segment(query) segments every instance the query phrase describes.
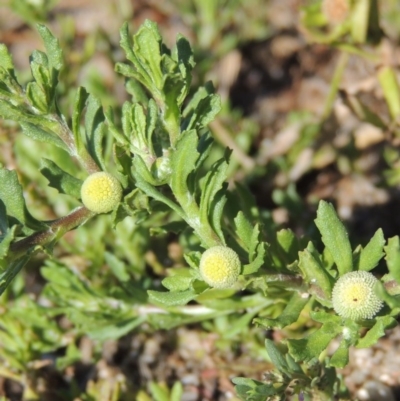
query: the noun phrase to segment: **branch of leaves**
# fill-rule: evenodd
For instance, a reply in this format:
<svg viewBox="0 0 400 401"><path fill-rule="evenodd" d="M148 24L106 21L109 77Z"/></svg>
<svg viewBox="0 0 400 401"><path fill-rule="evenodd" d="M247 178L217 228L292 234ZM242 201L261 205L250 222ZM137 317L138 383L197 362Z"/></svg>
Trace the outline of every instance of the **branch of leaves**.
<svg viewBox="0 0 400 401"><path fill-rule="evenodd" d="M342 386L334 368L327 366L324 362L314 359L302 364L297 363L290 354L278 348L271 340L267 339L265 342L266 350L275 369L265 374L265 381L262 382L242 377L237 377L233 379L238 396L245 401L263 401L267 399L285 400L287 396L291 396L295 394L299 395L299 399L303 399L307 398L328 401L348 396L347 392Z"/></svg>
<svg viewBox="0 0 400 401"><path fill-rule="evenodd" d="M28 83L24 88L18 83L12 58L5 45L0 44L0 57L2 61L0 68L0 117L18 122L26 135L35 140L52 144L68 152L72 158L76 158L89 173L99 171L99 167L103 167L103 162L101 154L101 142L105 132L102 122L104 118L99 101L93 97L88 95L82 87L78 89L73 110L71 129L67 124L67 120L62 114L57 105L57 87L60 71L63 67L62 51L57 40L45 26L37 24L37 29L45 45L46 53L37 50L32 53L30 63L33 81ZM85 128L85 142L83 139L80 125L82 113L86 105Z"/></svg>
<svg viewBox="0 0 400 401"><path fill-rule="evenodd" d="M297 321L304 307L310 302L312 307L310 317L322 326L303 339L287 339L289 354L297 361L310 361L320 355L337 336L341 337L339 346L328 362L329 366L344 367L348 362L349 346L369 347L385 334L385 330L395 326L400 304L399 290L400 276L398 268L400 253L400 242L398 237L390 238L386 247L382 230L378 230L365 247L358 246L353 253L346 230L330 204L321 201L318 208L316 223L325 247L323 254L319 254L311 242L304 251L299 252L299 263L292 265L302 277L306 286L301 286L299 290L294 292L283 312L277 319L265 318L256 318L254 322L268 328L283 328ZM379 262L384 255L390 272L379 281L370 272ZM363 337L359 334L368 329ZM332 307L337 314L332 314Z"/></svg>

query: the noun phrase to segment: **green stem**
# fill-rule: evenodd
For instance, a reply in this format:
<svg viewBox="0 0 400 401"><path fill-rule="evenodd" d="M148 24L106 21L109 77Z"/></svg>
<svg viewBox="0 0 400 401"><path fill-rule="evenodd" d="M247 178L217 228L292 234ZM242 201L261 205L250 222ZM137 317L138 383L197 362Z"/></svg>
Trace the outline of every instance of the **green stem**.
<svg viewBox="0 0 400 401"><path fill-rule="evenodd" d="M53 115L52 118L54 120L58 123L59 128L57 133L60 138L67 146L69 150L69 154L79 162L86 170L90 174L101 171L96 163L87 151L85 147L82 147L82 149L79 153L75 143L74 136L66 123L63 118L57 115Z"/></svg>
<svg viewBox="0 0 400 401"><path fill-rule="evenodd" d="M66 216L51 222L47 230L35 233L23 239L18 241L11 245L10 249L13 255L12 255L14 259L28 252L32 248L39 245L45 245L54 240L58 239L67 232L86 222L89 219L96 214L81 206L80 208L76 209Z"/></svg>
<svg viewBox="0 0 400 401"><path fill-rule="evenodd" d="M329 92L327 97L322 116L323 120L327 119L331 112L333 107L333 104L336 98L343 74L349 58L349 54L346 52L342 52L339 57L339 58L332 80Z"/></svg>

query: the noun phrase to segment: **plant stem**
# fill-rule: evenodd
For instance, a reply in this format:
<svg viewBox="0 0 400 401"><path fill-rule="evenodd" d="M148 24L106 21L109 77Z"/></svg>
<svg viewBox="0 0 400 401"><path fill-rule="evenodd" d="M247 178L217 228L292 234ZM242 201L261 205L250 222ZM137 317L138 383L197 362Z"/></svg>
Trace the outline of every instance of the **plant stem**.
<svg viewBox="0 0 400 401"><path fill-rule="evenodd" d="M47 230L35 233L23 239L18 241L11 245L10 249L13 254L13 258L16 258L24 254L33 247L40 245L45 245L54 240L59 238L67 232L86 222L89 219L96 214L83 207L79 207L66 216L60 218L51 222Z"/></svg>
<svg viewBox="0 0 400 401"><path fill-rule="evenodd" d="M337 63L330 87L329 92L325 104L322 116L322 119L325 120L330 115L341 81L343 74L349 58L349 54L346 52L342 52L339 57L338 63Z"/></svg>

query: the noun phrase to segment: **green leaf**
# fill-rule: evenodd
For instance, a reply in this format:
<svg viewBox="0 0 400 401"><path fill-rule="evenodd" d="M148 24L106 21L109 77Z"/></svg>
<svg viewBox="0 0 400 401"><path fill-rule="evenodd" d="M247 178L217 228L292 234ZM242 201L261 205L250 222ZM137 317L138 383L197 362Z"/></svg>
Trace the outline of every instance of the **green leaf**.
<svg viewBox="0 0 400 401"><path fill-rule="evenodd" d="M146 316L140 316L138 317L134 317L123 319L116 317L114 321L110 318L105 322L102 325L98 323L98 319L95 319L92 328L86 328L82 331L94 340L103 342L109 340L118 339L126 335L131 332L136 328L143 324L146 320Z"/></svg>
<svg viewBox="0 0 400 401"><path fill-rule="evenodd" d="M338 368L343 368L348 364L349 360L349 349L350 345L347 340L343 338L340 343L339 346L330 359L329 364L329 366L332 366Z"/></svg>
<svg viewBox="0 0 400 401"><path fill-rule="evenodd" d="M339 219L332 205L324 201L320 201L315 222L321 234L323 243L331 253L340 274L343 275L351 271L353 266L352 257L352 252L351 247L346 230L342 223Z"/></svg>
<svg viewBox="0 0 400 401"><path fill-rule="evenodd" d="M177 381L178 382L175 382L171 390L170 399L169 401L181 401L183 394L183 387L181 382Z"/></svg>
<svg viewBox="0 0 400 401"><path fill-rule="evenodd" d="M89 95L86 102L85 125L86 139L89 153L96 162L102 169L102 170L106 171L106 168L103 156L102 149L103 149L102 142L107 130L103 123L105 119L101 103L97 98L92 95Z"/></svg>
<svg viewBox="0 0 400 401"><path fill-rule="evenodd" d="M242 242L246 250L249 251L251 244L252 240L251 242L253 231L253 226L249 220L242 211L239 211L237 215L234 219L235 231L239 238Z"/></svg>
<svg viewBox="0 0 400 401"><path fill-rule="evenodd" d="M387 245L384 249L386 254L385 258L389 271L394 279L400 284L400 240L398 236L389 239Z"/></svg>
<svg viewBox="0 0 400 401"><path fill-rule="evenodd" d="M283 355L278 348L277 348L272 340L266 339L265 342L265 346L269 357L270 357L271 361L275 367L276 368L281 372L285 373L289 375L289 367L286 360Z"/></svg>
<svg viewBox="0 0 400 401"><path fill-rule="evenodd" d="M194 278L193 277L190 271L185 269L185 270L181 269L183 270L177 272L177 273L162 280L162 283L164 287L171 291L176 292L180 292L189 289Z"/></svg>
<svg viewBox="0 0 400 401"><path fill-rule="evenodd" d="M146 195L163 203L169 207L177 213L180 217L184 219L185 215L182 209L174 202L157 190L154 186L150 184L144 179L134 170L133 174L136 182L136 186L143 191ZM136 161L141 159L135 158Z"/></svg>
<svg viewBox="0 0 400 401"><path fill-rule="evenodd" d="M44 92L36 82L29 82L26 88L26 95L33 107L37 109L43 114L47 113L48 109L48 98L47 100L46 95Z"/></svg>
<svg viewBox="0 0 400 401"><path fill-rule="evenodd" d="M53 133L51 133L41 128L37 125L29 123L20 122L20 125L24 134L34 140L42 142L46 142L56 146L68 152L69 150L66 144L57 136Z"/></svg>
<svg viewBox="0 0 400 401"><path fill-rule="evenodd" d="M120 31L121 40L120 43L126 54L127 59L132 62L134 68L128 65L120 63L116 64L116 71L126 76L134 78L140 82L154 95L159 98L160 94L157 88L161 90L162 84L162 75L160 67L161 55L161 38L156 24L147 20L131 39L127 22L123 25Z"/></svg>
<svg viewBox="0 0 400 401"><path fill-rule="evenodd" d="M320 298L329 299L331 298L331 294L334 282L334 280L326 270L325 270L318 253L310 241L306 249L299 253L299 267L302 272L305 279L307 283L312 285L315 284L322 290L323 294L320 294Z"/></svg>
<svg viewBox="0 0 400 401"><path fill-rule="evenodd" d="M0 169L0 198L6 207L7 213L16 218L21 223L34 230L39 230L45 228L46 226L31 216L26 207L23 195L23 190L18 180L17 174L15 170Z"/></svg>
<svg viewBox="0 0 400 401"><path fill-rule="evenodd" d="M163 292L148 290L147 292L149 296L149 300L158 304L165 306L172 306L185 305L196 297L198 295L194 291L188 290L181 292Z"/></svg>
<svg viewBox="0 0 400 401"><path fill-rule="evenodd" d="M385 330L391 328L396 327L397 323L396 319L390 316L379 316L375 318L376 322L373 327L369 330L364 337L358 340L356 347L359 348L368 348L375 344L379 339L385 335Z"/></svg>
<svg viewBox="0 0 400 401"><path fill-rule="evenodd" d="M374 235L366 246L361 252L358 265L358 270L369 271L376 267L380 260L384 255L383 248L385 244L385 240L382 229L378 229Z"/></svg>
<svg viewBox="0 0 400 401"><path fill-rule="evenodd" d="M119 281L123 282L127 282L131 279L130 278L126 264L118 258L112 253L108 252L104 253L105 260L113 274L116 276Z"/></svg>
<svg viewBox="0 0 400 401"><path fill-rule="evenodd" d="M17 226L12 226L9 230L2 232L4 231L1 232L0 253L0 260L5 258L7 256L11 242L12 242L16 235L15 231L16 231Z"/></svg>
<svg viewBox="0 0 400 401"><path fill-rule="evenodd" d="M239 377L237 377L231 380L235 385L235 390L239 397L244 400L249 401L263 401L273 399L272 396L279 394L280 389L274 387L273 383L266 384L255 380ZM282 398L277 398L278 400Z"/></svg>
<svg viewBox="0 0 400 401"><path fill-rule="evenodd" d="M72 117L72 131L74 136L75 144L79 154L85 151L84 142L83 144L82 137L80 127L81 120L84 108L89 95L85 88L79 87L77 90L74 103Z"/></svg>
<svg viewBox="0 0 400 401"><path fill-rule="evenodd" d="M303 339L293 339L287 340L290 354L294 358L296 362L303 361L308 362L314 358L318 358L322 351L326 349L331 341L342 331L342 327L336 323L332 322L327 322L320 328L310 335Z"/></svg>
<svg viewBox="0 0 400 401"><path fill-rule="evenodd" d="M400 90L396 74L392 67L388 66L384 66L379 69L378 74L378 79L383 91L384 96L390 112L391 117L394 121L400 114Z"/></svg>
<svg viewBox="0 0 400 401"><path fill-rule="evenodd" d="M250 256L249 254L249 256L251 261L250 263L243 266L242 273L243 275L247 275L251 274L256 273L259 269L264 263L265 259L267 244L263 242L259 242L256 247L253 253L253 250ZM257 224L254 229L258 229L258 225Z"/></svg>
<svg viewBox="0 0 400 401"><path fill-rule="evenodd" d="M298 240L294 234L290 229L282 229L277 232L277 243L281 251L280 254L281 258L285 260L286 266L292 263L298 258L299 246Z"/></svg>
<svg viewBox="0 0 400 401"><path fill-rule="evenodd" d="M190 101L185 108L182 114L184 118L183 123L183 127L188 130L193 129L198 129L204 127L214 119L221 109L221 104L219 96L214 94L214 89L211 82L207 82L204 87L200 87L192 97Z"/></svg>
<svg viewBox="0 0 400 401"><path fill-rule="evenodd" d="M56 189L61 193L69 195L77 199L80 199L80 190L83 182L64 171L52 161L48 159L42 158L40 168L41 173L46 177L49 182L50 186Z"/></svg>
<svg viewBox="0 0 400 401"><path fill-rule="evenodd" d="M310 298L306 298L302 297L298 292L294 292L290 300L282 313L279 317L275 319L267 318L257 318L253 320L253 323L258 324L267 328L283 328L297 321L299 317L301 312L309 301Z"/></svg>
<svg viewBox="0 0 400 401"><path fill-rule="evenodd" d="M6 208L4 204L0 198L0 238L4 238L3 237L6 233L8 231L9 225Z"/></svg>
<svg viewBox="0 0 400 401"><path fill-rule="evenodd" d="M154 22L146 19L133 38L134 44L134 50L143 67L148 70L149 76L154 83L155 87L160 89L162 87L163 75L161 69L161 51L162 39L159 32L157 24Z"/></svg>
<svg viewBox="0 0 400 401"><path fill-rule="evenodd" d="M155 401L170 401L168 390L167 388L164 388L157 384L153 382L150 382L149 385L152 396L153 397Z"/></svg>
<svg viewBox="0 0 400 401"><path fill-rule="evenodd" d="M13 261L8 264L7 269L0 274L0 295L2 295L6 289L15 277L25 265L29 260L31 256L30 254L27 254L22 257Z"/></svg>
<svg viewBox="0 0 400 401"><path fill-rule="evenodd" d="M43 40L45 47L46 51L50 64L55 70L60 71L63 66L63 62L62 51L59 45L58 39L55 38L47 27L38 23L37 28L39 33Z"/></svg>
<svg viewBox="0 0 400 401"><path fill-rule="evenodd" d="M226 192L226 188L225 181L227 177L227 171L229 159L231 151L227 150L223 158L215 162L206 176L200 201L200 222L204 225L211 225L221 240L225 245L225 241L221 227L222 208L225 202L225 201L217 209L217 200L219 199L218 194L220 190L223 194Z"/></svg>
<svg viewBox="0 0 400 401"><path fill-rule="evenodd" d="M56 368L60 370L63 370L67 368L67 367L79 362L82 358L82 355L79 349L75 344L74 342L71 342L67 347L65 356L59 357L58 357L56 361Z"/></svg>
<svg viewBox="0 0 400 401"><path fill-rule="evenodd" d="M192 130L193 131L183 132L176 144L176 148L171 157L171 169L175 173L171 175L170 183L172 191L184 210L191 207L195 202L194 195L189 191L187 179L190 173L194 170L196 161L199 156L197 149L198 140L196 131Z"/></svg>
<svg viewBox="0 0 400 401"><path fill-rule="evenodd" d="M6 45L4 44L0 44L0 54L1 66L11 74L14 76L14 66L11 54L9 52Z"/></svg>

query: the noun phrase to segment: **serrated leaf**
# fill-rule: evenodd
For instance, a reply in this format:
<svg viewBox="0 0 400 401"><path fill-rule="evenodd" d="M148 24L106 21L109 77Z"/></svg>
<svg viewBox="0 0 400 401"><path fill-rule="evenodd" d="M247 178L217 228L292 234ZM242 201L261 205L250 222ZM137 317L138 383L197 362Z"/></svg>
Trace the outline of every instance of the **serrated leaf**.
<svg viewBox="0 0 400 401"><path fill-rule="evenodd" d="M39 33L43 40L48 58L51 66L58 71L63 67L63 62L62 51L59 44L58 39L55 38L47 27L38 23L37 28Z"/></svg>
<svg viewBox="0 0 400 401"><path fill-rule="evenodd" d="M174 173L171 176L170 182L171 188L176 197L184 209L189 208L195 201L193 194L189 192L187 180L190 173L194 170L196 161L199 156L197 149L198 140L196 131L192 130L193 131L184 132L181 136L176 144L176 148L171 157L171 168Z"/></svg>
<svg viewBox="0 0 400 401"><path fill-rule="evenodd" d="M26 95L33 107L40 111L42 114L47 113L48 109L47 103L48 101L46 97L46 95L40 87L36 82L29 82L26 88Z"/></svg>
<svg viewBox="0 0 400 401"><path fill-rule="evenodd" d="M184 273L179 273L169 277L164 278L162 281L162 285L170 291L177 292L181 292L186 290L190 288L191 282L193 281L193 277L191 275L188 271L186 275L182 274Z"/></svg>
<svg viewBox="0 0 400 401"><path fill-rule="evenodd" d="M302 339L291 339L287 341L290 354L296 362L303 361L308 362L314 358L318 358L321 353L327 348L329 344L342 330L341 326L332 322L327 322L320 328L310 335Z"/></svg>
<svg viewBox="0 0 400 401"><path fill-rule="evenodd" d="M58 147L68 152L69 150L67 146L59 137L54 134L48 132L36 125L30 123L26 123L20 122L20 125L24 134L29 137L37 141L49 143Z"/></svg>
<svg viewBox="0 0 400 401"><path fill-rule="evenodd" d="M282 257L288 265L294 262L298 258L299 247L297 238L294 234L290 229L282 229L276 233L277 243L282 252L281 251Z"/></svg>
<svg viewBox="0 0 400 401"><path fill-rule="evenodd" d="M222 215L222 210L214 210L215 204L215 199L219 191L225 192L226 190L225 181L227 177L227 171L229 159L231 151L227 150L223 158L214 163L209 172L207 173L200 201L200 220L203 225L211 224L215 228L219 228L217 233L219 236L221 241L225 244L225 240L220 227L220 219Z"/></svg>
<svg viewBox="0 0 400 401"><path fill-rule="evenodd" d="M308 284L316 284L323 292L322 298L329 299L331 298L331 294L334 282L334 279L330 275L324 268L319 256L312 243L310 241L306 249L299 253L299 267L303 274L303 276Z"/></svg>
<svg viewBox="0 0 400 401"><path fill-rule="evenodd" d="M398 236L394 237L389 239L387 244L384 248L386 255L385 259L388 267L388 269L394 279L400 284L400 240Z"/></svg>
<svg viewBox="0 0 400 401"><path fill-rule="evenodd" d="M143 67L149 70L149 75L154 83L156 88L161 88L163 79L163 75L160 67L161 61L161 49L162 39L159 32L157 24L154 22L146 19L133 38L134 46L134 50Z"/></svg>
<svg viewBox="0 0 400 401"><path fill-rule="evenodd" d="M349 349L350 345L347 340L343 338L340 342L339 346L336 350L332 356L329 361L329 366L332 366L338 368L343 368L348 364L349 360Z"/></svg>
<svg viewBox="0 0 400 401"><path fill-rule="evenodd" d="M34 230L39 230L45 228L46 226L31 216L25 205L25 200L23 196L23 190L18 180L17 174L15 170L0 169L0 198L3 202L6 208L8 214L16 218L21 223Z"/></svg>
<svg viewBox="0 0 400 401"><path fill-rule="evenodd" d="M135 39L135 35L132 39L129 32L128 24L124 23L120 31L120 35L121 39L120 44L126 54L127 59L132 62L135 68L125 64L117 63L116 67L116 71L128 77L131 77L136 79L144 85L150 92L154 92L153 78L149 70L149 65L143 57L143 55L146 55L149 49L144 48L144 54L139 56L138 47ZM151 28L149 25L150 31L143 26L141 30L136 34L140 34L141 37L139 41L140 46L146 46L146 32L148 35L148 41L152 46L154 51L154 42L159 42L158 38L152 35ZM157 64L157 60L160 56L160 44L158 44L158 51L156 43L156 55L152 55L149 59L153 60L152 65L153 69ZM159 81L160 87L161 89L161 80L162 76L160 71L156 81Z"/></svg>
<svg viewBox="0 0 400 401"><path fill-rule="evenodd" d="M89 95L85 88L79 87L76 93L73 107L72 120L72 131L74 136L75 144L79 154L85 150L84 145L81 134L80 127L81 120L84 108Z"/></svg>
<svg viewBox="0 0 400 401"><path fill-rule="evenodd" d="M247 251L249 251L251 244L251 240L253 232L253 226L250 222L249 220L242 211L239 211L237 215L234 219L235 229L235 231L239 238L243 243L244 246Z"/></svg>
<svg viewBox="0 0 400 401"><path fill-rule="evenodd" d="M133 104L130 108L129 113L130 121L130 125L132 129L130 134L131 138L131 146L135 154L136 152L136 148L139 154L143 156L147 156L148 146L147 147L146 128L146 116L143 107L139 104ZM127 131L125 134L128 135Z"/></svg>
<svg viewBox="0 0 400 401"><path fill-rule="evenodd" d="M114 137L120 144L124 145L128 145L129 143L127 139L120 131L115 124L114 119L114 115L113 111L111 107L109 107L105 112L105 116L109 130Z"/></svg>
<svg viewBox="0 0 400 401"><path fill-rule="evenodd" d="M273 364L279 371L287 374L290 375L289 367L286 360L283 355L278 348L277 348L272 340L266 339L265 342L265 346L269 357L270 357L271 361Z"/></svg>
<svg viewBox="0 0 400 401"><path fill-rule="evenodd" d="M13 62L12 57L5 44L0 44L0 62L1 66L14 76L14 66Z"/></svg>
<svg viewBox="0 0 400 401"><path fill-rule="evenodd" d="M243 275L247 275L251 274L256 273L259 269L264 263L265 262L266 248L267 244L263 242L259 242L255 250L256 251L252 253L251 258L252 259L250 263L243 266L242 273Z"/></svg>
<svg viewBox="0 0 400 401"><path fill-rule="evenodd" d="M382 229L378 229L365 248L361 251L358 266L358 270L369 271L376 267L379 262L384 255L383 248L386 242L383 233Z"/></svg>
<svg viewBox="0 0 400 401"><path fill-rule="evenodd" d="M332 255L341 276L353 270L352 269L352 252L351 247L345 227L339 219L332 205L324 201L320 201L315 222L321 234L323 243L328 249Z"/></svg>
<svg viewBox="0 0 400 401"><path fill-rule="evenodd" d="M275 319L265 318L257 318L253 320L253 323L258 324L267 328L283 328L297 321L299 317L301 312L309 301L310 298L303 298L298 292L294 292L290 300L282 313L279 317Z"/></svg>
<svg viewBox="0 0 400 401"><path fill-rule="evenodd" d="M148 290L147 292L149 296L149 300L158 304L165 306L172 306L185 305L196 297L198 295L194 291L188 290L181 292L163 292Z"/></svg>
<svg viewBox="0 0 400 401"><path fill-rule="evenodd" d="M97 98L92 95L89 95L86 102L85 123L85 127L86 139L89 153L98 165L105 171L106 171L103 155L103 149L102 142L107 130L103 123L105 119L101 103Z"/></svg>
<svg viewBox="0 0 400 401"><path fill-rule="evenodd" d="M215 116L219 113L221 106L219 96L214 94L214 89L211 82L207 82L204 87L200 87L192 97L190 101L186 106L183 112L184 119L183 124L184 128L188 130L192 129L205 127L210 122L214 120Z"/></svg>
<svg viewBox="0 0 400 401"><path fill-rule="evenodd" d="M376 322L373 327L369 330L363 338L359 339L356 345L357 348L368 348L375 344L379 339L385 335L385 330L391 328L396 327L397 323L396 319L390 316L379 316L375 318Z"/></svg>
<svg viewBox="0 0 400 401"><path fill-rule="evenodd" d="M46 177L49 182L50 186L56 189L61 193L69 195L77 199L80 199L80 190L83 182L63 170L52 161L48 159L43 158L41 161L40 170L42 174Z"/></svg>

